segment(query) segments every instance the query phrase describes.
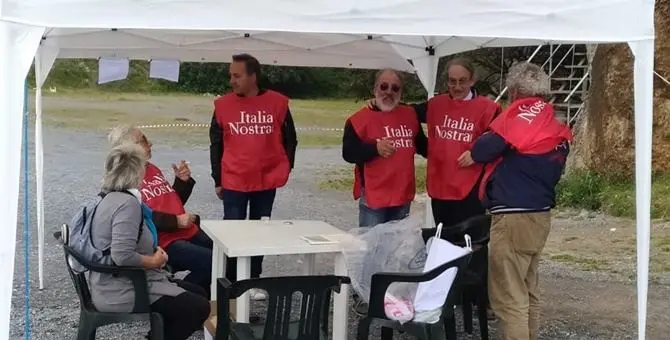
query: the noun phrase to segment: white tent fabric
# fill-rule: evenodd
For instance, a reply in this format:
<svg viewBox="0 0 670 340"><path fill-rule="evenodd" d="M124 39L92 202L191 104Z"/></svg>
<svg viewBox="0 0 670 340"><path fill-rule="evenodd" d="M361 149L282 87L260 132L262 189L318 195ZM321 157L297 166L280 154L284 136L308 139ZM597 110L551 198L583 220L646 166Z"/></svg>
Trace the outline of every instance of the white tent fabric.
<svg viewBox="0 0 670 340"><path fill-rule="evenodd" d="M8 339L16 244L16 233L21 162L24 82L44 30L44 28L4 22L0 20L0 79L0 146L0 179L0 197L0 214L5 217L5 230L0 238L0 271L6 277L0 281L0 339Z"/></svg>
<svg viewBox="0 0 670 340"><path fill-rule="evenodd" d="M636 196L637 210L639 339L645 337L650 227L652 95L654 20L654 0L597 0L586 2L579 0L453 0L446 3L440 0L246 0L241 2L226 0L0 0L0 98L5 136L0 142L7 165L0 178L1 212L16 218L18 196L21 105L20 89L27 70L31 58L35 56L37 85L36 122L36 151L38 211L38 236L40 240L40 287L42 282L41 257L44 233L42 169L43 165L41 123L41 88L56 57L67 58L99 57L193 61L229 61L232 54L246 52L254 54L263 64L363 68L391 67L402 70L415 70L430 95L434 91L438 57L482 47L535 45L553 42L593 43L608 42L629 42L635 54ZM6 280L0 295L0 340L7 339L12 280ZM16 236L14 228L8 238L0 238L0 271L12 273ZM35 51L43 33L41 47Z"/></svg>

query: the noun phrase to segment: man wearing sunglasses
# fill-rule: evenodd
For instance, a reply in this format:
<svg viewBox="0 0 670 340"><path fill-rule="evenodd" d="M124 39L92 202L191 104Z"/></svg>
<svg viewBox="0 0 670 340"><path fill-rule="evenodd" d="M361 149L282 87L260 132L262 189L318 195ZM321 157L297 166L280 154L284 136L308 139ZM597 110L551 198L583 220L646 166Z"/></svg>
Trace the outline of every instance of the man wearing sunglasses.
<svg viewBox="0 0 670 340"><path fill-rule="evenodd" d="M369 227L406 217L409 213L410 205L415 195L415 176L414 155L418 152L425 155L427 141L413 109L409 106L400 104L403 84L401 77L396 71L387 69L379 72L374 85L375 106L363 108L351 116L345 124L342 152L344 160L355 165L354 199L359 199L359 227Z"/></svg>

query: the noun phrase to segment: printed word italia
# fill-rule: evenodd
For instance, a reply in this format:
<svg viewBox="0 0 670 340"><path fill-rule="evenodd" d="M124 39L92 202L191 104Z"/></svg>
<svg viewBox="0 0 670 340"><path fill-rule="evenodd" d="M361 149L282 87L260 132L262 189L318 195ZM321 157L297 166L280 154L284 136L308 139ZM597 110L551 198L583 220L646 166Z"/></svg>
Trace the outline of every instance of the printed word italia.
<svg viewBox="0 0 670 340"><path fill-rule="evenodd" d="M414 147L413 140L414 136L412 130L405 125L401 123L400 127L396 128L388 126L384 126L385 137L392 141L393 147L398 148L410 148Z"/></svg>
<svg viewBox="0 0 670 340"><path fill-rule="evenodd" d="M453 119L446 115L445 116L442 125L435 125L435 135L442 139L468 143L473 141L473 133L475 126L473 122L465 117L461 117L460 119Z"/></svg>
<svg viewBox="0 0 670 340"><path fill-rule="evenodd" d="M228 124L232 134L237 135L264 135L273 133L274 119L273 115L263 111L251 112L241 111L239 121L233 122L229 122Z"/></svg>
<svg viewBox="0 0 670 340"><path fill-rule="evenodd" d="M173 192L174 192L173 188L169 184L163 177L159 176L155 176L150 180L143 180L143 187L141 191L143 201L148 201L156 197Z"/></svg>

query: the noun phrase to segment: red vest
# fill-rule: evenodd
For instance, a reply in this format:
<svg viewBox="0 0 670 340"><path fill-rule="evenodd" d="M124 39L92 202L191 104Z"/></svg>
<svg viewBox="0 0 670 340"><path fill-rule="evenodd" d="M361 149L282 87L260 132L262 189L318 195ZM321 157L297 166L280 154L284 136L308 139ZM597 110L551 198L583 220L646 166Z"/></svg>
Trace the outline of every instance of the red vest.
<svg viewBox="0 0 670 340"><path fill-rule="evenodd" d="M391 112L375 111L365 108L352 115L349 120L360 139L366 143L375 144L378 139L387 138L393 141L397 151L389 158L378 157L368 162L363 165L365 199L368 207L375 209L379 208L400 206L410 202L414 199L416 188L414 159L416 150L414 140L420 126L413 108L401 105ZM359 199L361 195L360 174L359 167L355 167L355 179L353 191L354 199Z"/></svg>
<svg viewBox="0 0 670 340"><path fill-rule="evenodd" d="M553 106L540 98L530 98L519 99L514 102L490 124L490 130L499 135L517 152L521 154L544 154L554 150L563 140L572 141L573 136L570 128L555 118ZM479 198L484 200L487 183L496 168L502 160L502 156L487 166L479 190Z"/></svg>
<svg viewBox="0 0 670 340"><path fill-rule="evenodd" d="M167 214L178 215L184 214L185 210L179 196L165 178L160 169L151 163L147 163L145 170L145 175L140 187L140 191L142 195L142 201L153 210ZM188 228L179 229L173 232L159 232L159 246L165 249L168 246L174 241L192 238L198 232L198 227L194 224Z"/></svg>
<svg viewBox="0 0 670 340"><path fill-rule="evenodd" d="M460 167L457 160L462 153L471 149L475 140L485 132L499 107L494 101L482 96L478 96L470 100L454 100L447 94L436 96L429 100L427 116L428 140L427 175L426 181L428 194L432 198L447 200L462 200L470 193L476 184L482 172L482 165L476 164L466 168Z"/></svg>
<svg viewBox="0 0 670 340"><path fill-rule="evenodd" d="M246 192L258 191L278 188L283 186L287 183L290 171L290 165L286 151L282 143L282 128L288 108L288 98L276 92L268 90L257 96L249 97L242 97L233 93L227 94L215 100L215 115L219 126L223 131L223 156L221 162L222 175L221 184L224 189Z"/></svg>

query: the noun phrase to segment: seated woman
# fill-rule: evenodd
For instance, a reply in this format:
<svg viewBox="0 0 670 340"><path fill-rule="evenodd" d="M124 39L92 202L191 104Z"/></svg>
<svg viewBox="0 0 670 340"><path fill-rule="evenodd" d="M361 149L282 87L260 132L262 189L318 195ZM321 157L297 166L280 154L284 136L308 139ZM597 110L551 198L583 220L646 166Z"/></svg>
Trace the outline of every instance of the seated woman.
<svg viewBox="0 0 670 340"><path fill-rule="evenodd" d="M170 185L160 169L150 162L146 163L145 174L140 186L142 200L152 211L152 219L158 231L159 245L166 250L169 258L168 263L175 271L191 271L184 279L203 288L209 297L210 293L212 257L212 241L199 227L200 221L199 216L186 212L184 205L192 193L195 182L185 161L181 161L178 165L171 165L175 175L174 184ZM112 147L126 143L137 144L142 147L148 160L152 155L152 145L141 130L132 126L119 126L112 130L108 137Z"/></svg>
<svg viewBox="0 0 670 340"><path fill-rule="evenodd" d="M144 175L146 156L141 147L130 143L112 148L105 161L105 170L101 191L107 194L99 204L92 221L91 235L93 243L102 249L110 248L110 255L106 260L108 265L142 267L146 269L151 310L161 314L163 318L165 339L178 340L185 340L194 332L202 327L210 312L210 306L204 292L199 286L186 282L169 280L170 274L162 269L168 260L168 256L162 248L157 246L157 235L151 221L143 219L143 209L140 199L139 187ZM89 280L92 302L98 310L106 312L131 312L134 307L134 289L129 279L106 274L91 272Z"/></svg>

